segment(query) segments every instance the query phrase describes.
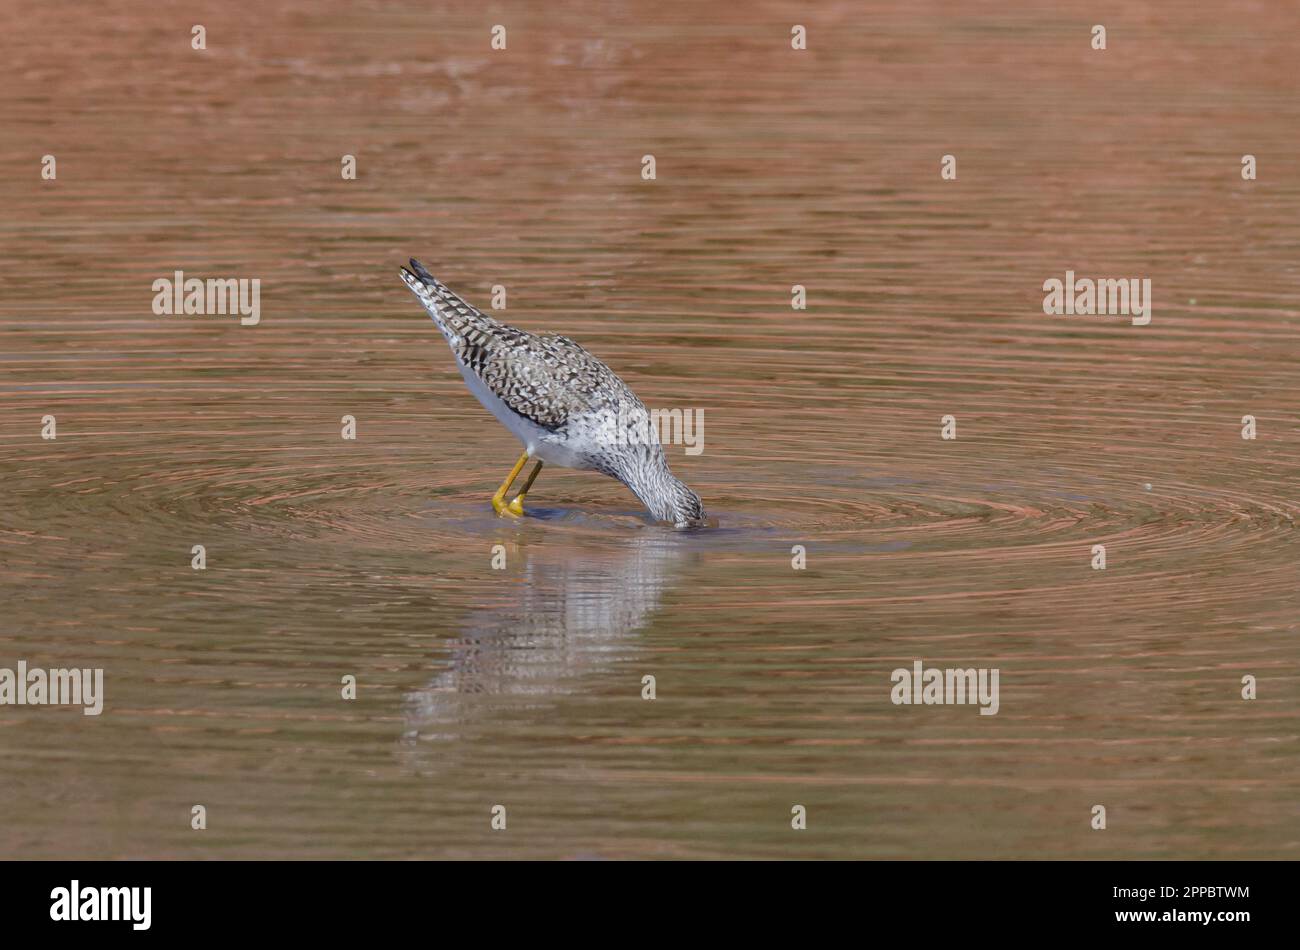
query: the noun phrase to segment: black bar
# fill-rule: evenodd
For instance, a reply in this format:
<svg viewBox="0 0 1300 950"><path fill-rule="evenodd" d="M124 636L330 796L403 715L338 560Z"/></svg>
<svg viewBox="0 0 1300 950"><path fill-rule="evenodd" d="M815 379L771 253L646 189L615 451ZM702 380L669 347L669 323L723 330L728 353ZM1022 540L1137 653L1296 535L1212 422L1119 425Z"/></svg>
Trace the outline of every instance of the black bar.
<svg viewBox="0 0 1300 950"><path fill-rule="evenodd" d="M9 862L0 865L5 933L92 939L132 936L224 938L259 934L335 940L342 936L424 931L432 942L452 939L460 928L534 928L532 936L587 930L596 923L650 932L666 935L668 925L694 917L741 932L780 925L850 926L860 935L924 936L932 927L977 938L1038 935L1232 940L1275 930L1292 916L1283 906L1293 890L1294 864L1275 862L700 862L580 862L561 864L530 862ZM52 920L59 887L70 891L75 880L85 908L99 908L100 891L85 904L87 889L150 887L148 929L136 929L130 911L143 924L143 903L122 904L121 920ZM1118 919L1134 912L1150 919Z"/></svg>

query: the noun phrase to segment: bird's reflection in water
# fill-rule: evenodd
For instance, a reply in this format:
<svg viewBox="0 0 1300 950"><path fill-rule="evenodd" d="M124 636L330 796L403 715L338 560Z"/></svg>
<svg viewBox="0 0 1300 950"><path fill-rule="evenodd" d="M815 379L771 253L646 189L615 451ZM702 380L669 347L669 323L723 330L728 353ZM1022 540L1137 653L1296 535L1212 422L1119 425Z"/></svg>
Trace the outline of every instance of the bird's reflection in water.
<svg viewBox="0 0 1300 950"><path fill-rule="evenodd" d="M648 528L620 541L578 546L571 543L522 543L507 547L507 564L517 568L503 572L500 602L470 616L459 638L452 643L449 664L426 686L407 694L405 706L405 743L413 750L479 732L523 709L529 711L531 722L557 696L579 691L582 677L629 655L635 648L635 636L661 604L664 593L678 581L692 552L689 537ZM629 682L628 690L640 690L639 676Z"/></svg>

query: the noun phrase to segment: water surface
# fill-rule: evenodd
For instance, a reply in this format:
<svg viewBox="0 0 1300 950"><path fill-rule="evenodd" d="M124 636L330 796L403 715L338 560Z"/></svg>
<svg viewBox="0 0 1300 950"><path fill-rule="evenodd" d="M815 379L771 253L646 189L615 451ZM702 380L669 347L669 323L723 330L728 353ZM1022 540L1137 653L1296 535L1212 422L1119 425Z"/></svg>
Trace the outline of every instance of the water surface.
<svg viewBox="0 0 1300 950"><path fill-rule="evenodd" d="M0 126L0 665L103 666L108 698L100 718L61 708L0 707L0 854L9 857L1295 857L1300 843L1300 717L1297 713L1300 229L1295 11L1276 4L1121 5L1100 12L1111 48L1093 53L1080 13L1039 4L831 3L805 13L810 49L790 50L791 7L627 2L599 11L355 3L137 5L32 5L0 12L8 65ZM497 520L487 503L519 446L467 393L445 346L396 273L411 254L480 307L504 284L510 323L572 335L616 369L651 406L704 409L705 453L669 457L721 526L684 534L646 524L627 490L595 475L544 469L524 522ZM1153 280L1154 321L1043 316L1041 283L1065 272ZM174 272L262 280L262 321L153 315L151 283ZM1001 669L1001 708L892 706L890 671L925 664ZM508 25L508 51L488 49L494 22ZM1259 180L1240 179L1242 154L1258 156ZM189 49L193 22L206 24L208 50ZM958 180L940 180L941 155L957 155ZM790 310L791 285L807 287L808 310ZM807 807L808 830L790 830L791 805ZM358 156L358 180L341 180L342 155ZM190 830L192 805L207 806L208 830ZM58 180L39 180L44 154L57 156ZM1106 832L1088 827L1094 804L1108 807ZM488 826L494 804L508 808L506 832ZM207 571L190 569L192 545L207 547ZM1107 546L1107 570L1091 570L1092 545ZM940 439L941 416L956 416L958 439ZM40 439L43 415L57 417L57 441ZM341 416L357 418L358 439L340 439ZM358 678L357 700L340 699L342 676ZM1240 698L1245 674L1259 678L1259 698ZM644 154L656 155L657 180L640 179Z"/></svg>

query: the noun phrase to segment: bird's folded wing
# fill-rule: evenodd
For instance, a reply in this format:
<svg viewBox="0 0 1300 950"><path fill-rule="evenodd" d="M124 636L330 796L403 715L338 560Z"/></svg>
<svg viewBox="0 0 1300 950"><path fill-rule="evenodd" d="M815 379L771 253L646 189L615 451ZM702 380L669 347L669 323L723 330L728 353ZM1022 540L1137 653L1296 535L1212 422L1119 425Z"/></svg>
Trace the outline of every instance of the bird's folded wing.
<svg viewBox="0 0 1300 950"><path fill-rule="evenodd" d="M571 340L557 335L532 335L503 326L502 330L514 330L518 338L512 333L493 334L466 347L464 362L513 411L545 429L556 430L566 426L573 417L608 407L617 412L619 402L636 399L618 377L604 364Z"/></svg>

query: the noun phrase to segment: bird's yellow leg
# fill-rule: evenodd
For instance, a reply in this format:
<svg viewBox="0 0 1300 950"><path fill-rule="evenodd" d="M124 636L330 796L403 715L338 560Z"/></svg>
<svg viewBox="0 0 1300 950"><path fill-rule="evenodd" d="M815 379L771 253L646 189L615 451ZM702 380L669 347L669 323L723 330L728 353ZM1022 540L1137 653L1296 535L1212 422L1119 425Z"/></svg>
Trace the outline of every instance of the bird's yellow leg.
<svg viewBox="0 0 1300 950"><path fill-rule="evenodd" d="M502 484L492 498L492 504L495 511L499 514L516 514L516 512L510 511L504 500L507 492L529 458L528 452L526 450L520 457Z"/></svg>
<svg viewBox="0 0 1300 950"><path fill-rule="evenodd" d="M516 515L523 515L523 500L535 481L543 465L542 461L538 460L520 492L515 497L508 506L508 510Z"/></svg>

